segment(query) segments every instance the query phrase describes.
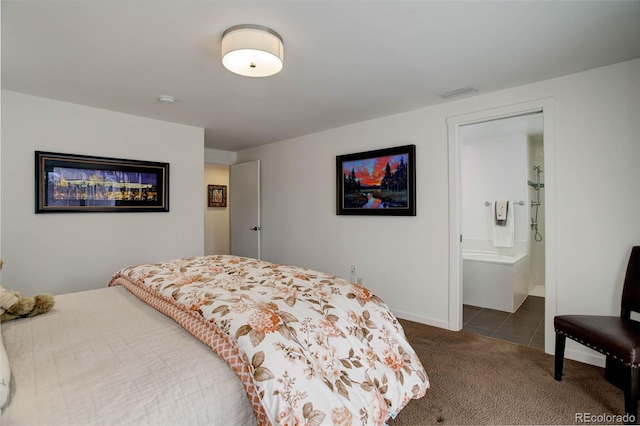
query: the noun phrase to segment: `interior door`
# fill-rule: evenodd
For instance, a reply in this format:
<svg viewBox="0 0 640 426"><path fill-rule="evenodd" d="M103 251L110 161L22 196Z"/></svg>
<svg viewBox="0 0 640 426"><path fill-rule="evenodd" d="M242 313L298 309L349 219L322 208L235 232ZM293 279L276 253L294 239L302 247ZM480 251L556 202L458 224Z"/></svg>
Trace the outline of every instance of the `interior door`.
<svg viewBox="0 0 640 426"><path fill-rule="evenodd" d="M230 243L230 250L232 255L261 259L260 258L260 161L251 161L230 166L229 183Z"/></svg>

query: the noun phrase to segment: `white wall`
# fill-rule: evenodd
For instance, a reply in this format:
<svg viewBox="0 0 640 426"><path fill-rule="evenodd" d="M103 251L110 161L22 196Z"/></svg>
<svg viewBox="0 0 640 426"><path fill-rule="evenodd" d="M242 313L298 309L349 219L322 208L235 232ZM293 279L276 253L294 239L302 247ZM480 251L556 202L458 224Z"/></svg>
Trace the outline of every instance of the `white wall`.
<svg viewBox="0 0 640 426"><path fill-rule="evenodd" d="M384 299L398 315L443 327L448 325L448 225L448 163L446 118L450 117L555 96L555 177L556 193L557 313L618 314L623 275L631 246L640 244L640 141L640 59L564 77L351 125L239 152L237 161L260 160L262 169L262 249L265 260L297 264L349 277L349 265L356 265L365 285ZM417 217L397 217L336 216L335 211L335 155L350 153L411 143L417 144ZM568 354L585 348L568 345Z"/></svg>
<svg viewBox="0 0 640 426"><path fill-rule="evenodd" d="M224 185L229 187L229 166L223 165L205 164L204 175L204 204L205 208L204 217L204 255L225 254L230 254L229 211L228 202L226 207L208 207L208 185Z"/></svg>
<svg viewBox="0 0 640 426"><path fill-rule="evenodd" d="M487 138L475 138L462 131L461 137L462 232L463 236L463 245L465 249L506 253L525 253L529 230L528 220L527 179L528 175L527 150L527 138L526 134ZM514 231L514 247L504 249L493 247L493 215L492 206L486 206L484 202L512 201L508 208L513 209ZM514 204L522 200L526 203L522 206Z"/></svg>
<svg viewBox="0 0 640 426"><path fill-rule="evenodd" d="M1 157L1 153L0 156L0 196L1 194L2 181L1 174L1 162L2 164ZM0 89L0 117L2 117L2 106L1 108L2 100L2 92ZM0 121L0 154L2 150L2 143L1 128L2 126ZM1 195L0 197L0 237L1 235L1 222L2 224L1 215L1 210L2 212L1 203ZM1 10L2 8L0 6L0 35L1 33ZM0 70L2 69L1 64L1 54L0 57ZM1 258L1 243L0 245L0 260ZM0 83L1 81L1 70L0 72ZM1 269L0 271L0 278L1 276ZM0 86L1 88L1 83ZM2 282L1 280L0 283Z"/></svg>
<svg viewBox="0 0 640 426"><path fill-rule="evenodd" d="M2 92L2 221L1 250L5 265L2 286L29 294L44 292L57 294L107 286L110 278L118 269L134 264L204 254L202 194L204 151L204 129L143 118L7 91ZM34 150L166 162L170 162L170 213L80 213L34 214Z"/></svg>
<svg viewBox="0 0 640 426"><path fill-rule="evenodd" d="M232 152L228 151L204 148L204 159L205 163L223 165L231 165L235 163L237 158L236 152Z"/></svg>

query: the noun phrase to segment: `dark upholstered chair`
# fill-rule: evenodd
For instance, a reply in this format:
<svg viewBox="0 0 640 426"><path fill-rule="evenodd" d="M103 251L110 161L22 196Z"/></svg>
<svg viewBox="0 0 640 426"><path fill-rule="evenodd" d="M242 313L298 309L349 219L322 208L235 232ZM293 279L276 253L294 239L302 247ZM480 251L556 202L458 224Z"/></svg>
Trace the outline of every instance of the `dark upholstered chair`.
<svg viewBox="0 0 640 426"><path fill-rule="evenodd" d="M607 356L607 360L619 365L621 371L626 371L622 387L624 393L626 414L633 415L633 423L637 422L637 409L640 372L640 322L630 319L631 311L640 312L640 246L635 246L632 250L626 272L622 296L620 316L563 315L554 317L554 323L556 336L555 365L554 378L560 382L562 375L565 346L567 337L602 353Z"/></svg>

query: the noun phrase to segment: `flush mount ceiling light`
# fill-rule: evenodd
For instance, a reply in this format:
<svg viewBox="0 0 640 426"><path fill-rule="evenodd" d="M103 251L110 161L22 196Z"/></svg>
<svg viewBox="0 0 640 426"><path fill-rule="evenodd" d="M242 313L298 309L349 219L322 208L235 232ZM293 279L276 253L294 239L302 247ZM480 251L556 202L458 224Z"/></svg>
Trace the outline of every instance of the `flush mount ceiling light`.
<svg viewBox="0 0 640 426"><path fill-rule="evenodd" d="M249 77L266 77L278 73L283 67L284 54L283 41L279 34L269 28L257 25L238 25L227 29L223 34L221 47L222 62L225 68L234 73Z"/></svg>

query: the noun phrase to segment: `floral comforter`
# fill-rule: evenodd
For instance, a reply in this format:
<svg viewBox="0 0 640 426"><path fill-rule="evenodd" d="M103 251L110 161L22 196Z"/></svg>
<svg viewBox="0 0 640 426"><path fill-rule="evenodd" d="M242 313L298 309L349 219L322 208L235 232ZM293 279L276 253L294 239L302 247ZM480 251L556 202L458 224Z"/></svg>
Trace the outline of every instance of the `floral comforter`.
<svg viewBox="0 0 640 426"><path fill-rule="evenodd" d="M402 328L383 301L364 288L334 276L297 267L232 256L207 256L172 260L164 263L138 265L120 270L109 285L123 285L143 300L172 317L229 363L243 382L259 424L286 425L383 425L388 418L393 417L412 399L423 397L429 384L425 370L404 335Z"/></svg>

